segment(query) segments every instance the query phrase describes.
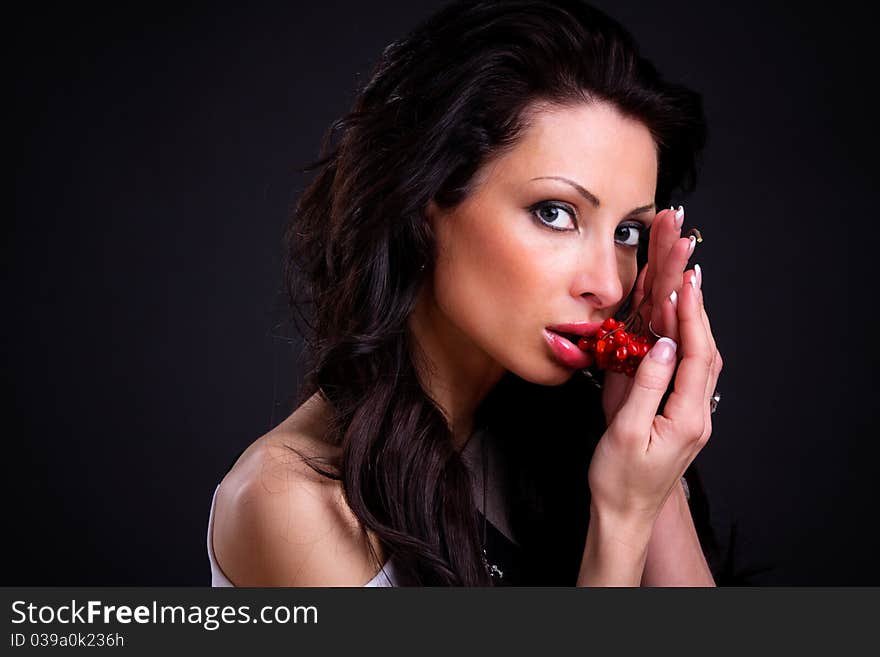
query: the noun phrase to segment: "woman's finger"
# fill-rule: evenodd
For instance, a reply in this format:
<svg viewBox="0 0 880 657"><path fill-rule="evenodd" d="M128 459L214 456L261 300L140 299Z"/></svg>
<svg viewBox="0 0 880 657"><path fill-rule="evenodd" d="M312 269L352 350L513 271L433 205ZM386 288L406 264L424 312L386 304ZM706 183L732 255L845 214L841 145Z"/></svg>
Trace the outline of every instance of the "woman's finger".
<svg viewBox="0 0 880 657"><path fill-rule="evenodd" d="M692 274L697 273L698 278L700 274L694 271L686 271L678 274L678 283L669 287L673 288L662 304L652 306L659 309L652 318L652 329L662 337L668 337L678 343L680 339L678 324L677 306L679 293L683 285L687 284L689 279Z"/></svg>
<svg viewBox="0 0 880 657"><path fill-rule="evenodd" d="M674 388L666 402L664 409L665 427L677 438L689 441L697 441L703 436L705 427L705 406L708 402L706 391L712 367L713 353L702 315L701 293L696 284L696 273L688 272L688 283L683 285L678 297L678 316L681 350L681 359L675 378Z"/></svg>
<svg viewBox="0 0 880 657"><path fill-rule="evenodd" d="M701 313L705 328L710 341L711 349L717 356L718 352L716 343L709 319L705 309L705 305L702 290L702 269L699 264L695 264L694 268L694 272L697 278L697 286L701 292Z"/></svg>
<svg viewBox="0 0 880 657"><path fill-rule="evenodd" d="M668 315L663 312L663 304L659 301L667 299L673 291L678 292L683 284L682 275L694 250L695 238L679 238L674 241L654 283L652 294L654 302L654 309L651 317L652 323L657 333L677 339L676 325L677 321L670 323Z"/></svg>
<svg viewBox="0 0 880 657"><path fill-rule="evenodd" d="M701 316L709 342L710 351L713 355L712 366L707 398L714 393L718 377L722 368L723 364L714 336L709 318L705 308L704 295L702 291L702 270L699 264L695 264L694 270L697 280L697 286L700 290L701 308Z"/></svg>
<svg viewBox="0 0 880 657"><path fill-rule="evenodd" d="M650 437L651 429L663 396L667 390L675 370L677 346L675 342L667 338L661 338L650 350L637 369L628 397L619 409L611 426L616 439L629 443L631 447L645 448Z"/></svg>
<svg viewBox="0 0 880 657"><path fill-rule="evenodd" d="M648 256L647 275L644 288L647 294L652 292L654 282L659 270L671 247L680 234L680 227L683 220L683 208L681 214L682 220L676 219L676 210L669 209L659 212L651 226L651 234L648 249Z"/></svg>
<svg viewBox="0 0 880 657"><path fill-rule="evenodd" d="M711 351L714 355L705 393L706 402L705 407L705 428L704 433L699 442L698 448L702 448L708 440L712 430L712 423L710 399L717 389L717 384L723 365L723 361L720 353L717 348L709 319L705 307L705 301L701 305L701 316L709 339ZM695 265L695 270L698 281L698 287L701 287L702 279L702 273L699 265Z"/></svg>
<svg viewBox="0 0 880 657"><path fill-rule="evenodd" d="M674 289L658 308L655 304L655 310L652 314L651 325L654 331L661 336L668 337L678 343L680 341L677 312L678 297L679 293Z"/></svg>
<svg viewBox="0 0 880 657"><path fill-rule="evenodd" d="M645 281L648 270L647 266L642 269L637 278L633 290L633 294L631 307L635 309L639 307L645 295Z"/></svg>

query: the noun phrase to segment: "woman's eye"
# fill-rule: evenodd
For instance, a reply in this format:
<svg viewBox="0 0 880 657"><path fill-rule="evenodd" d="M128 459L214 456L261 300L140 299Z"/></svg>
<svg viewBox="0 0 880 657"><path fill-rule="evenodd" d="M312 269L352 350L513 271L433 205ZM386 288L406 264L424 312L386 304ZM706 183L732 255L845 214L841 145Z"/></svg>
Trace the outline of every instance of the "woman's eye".
<svg viewBox="0 0 880 657"><path fill-rule="evenodd" d="M625 224L617 228L615 235L615 239L626 246L638 247L644 226L637 224Z"/></svg>
<svg viewBox="0 0 880 657"><path fill-rule="evenodd" d="M543 224L554 230L570 230L576 228L576 223L574 219L574 213L564 206L554 203L542 203L535 206L531 209L532 214ZM566 229L565 224L567 220L571 225Z"/></svg>

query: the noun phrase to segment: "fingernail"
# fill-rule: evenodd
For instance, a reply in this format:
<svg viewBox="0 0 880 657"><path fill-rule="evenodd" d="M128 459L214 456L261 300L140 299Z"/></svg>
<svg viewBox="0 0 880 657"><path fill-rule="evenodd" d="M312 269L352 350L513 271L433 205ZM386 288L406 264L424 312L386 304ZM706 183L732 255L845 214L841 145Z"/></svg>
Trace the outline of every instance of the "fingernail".
<svg viewBox="0 0 880 657"><path fill-rule="evenodd" d="M677 297L678 297L677 293L674 289L669 296L670 300L673 306L677 308Z"/></svg>
<svg viewBox="0 0 880 657"><path fill-rule="evenodd" d="M693 252L695 247L696 241L696 237L692 235L689 238L690 244L688 250L689 257Z"/></svg>
<svg viewBox="0 0 880 657"><path fill-rule="evenodd" d="M676 228L681 228L683 223L684 215L684 208L680 205L675 213L675 224Z"/></svg>
<svg viewBox="0 0 880 657"><path fill-rule="evenodd" d="M669 338L664 337L659 339L649 352L650 357L655 360L662 363L670 363L675 357L677 346L675 342Z"/></svg>
<svg viewBox="0 0 880 657"><path fill-rule="evenodd" d="M702 277L701 268L699 264L695 264L694 268L696 273L697 283L697 288L701 288L702 281Z"/></svg>
<svg viewBox="0 0 880 657"><path fill-rule="evenodd" d="M695 274L691 274L689 278L689 282L695 290L698 289L699 285L698 287L697 277Z"/></svg>

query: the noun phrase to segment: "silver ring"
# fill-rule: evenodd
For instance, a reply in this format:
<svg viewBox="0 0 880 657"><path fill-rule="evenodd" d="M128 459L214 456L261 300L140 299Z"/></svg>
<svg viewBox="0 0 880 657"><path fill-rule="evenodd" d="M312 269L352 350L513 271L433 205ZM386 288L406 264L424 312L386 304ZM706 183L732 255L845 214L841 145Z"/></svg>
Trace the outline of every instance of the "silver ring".
<svg viewBox="0 0 880 657"><path fill-rule="evenodd" d="M660 339L664 337L656 333L652 326L652 320L649 320L648 325L649 330L652 335L658 339Z"/></svg>
<svg viewBox="0 0 880 657"><path fill-rule="evenodd" d="M721 398L721 394L716 390L710 398L710 413L715 413L719 402L720 402Z"/></svg>

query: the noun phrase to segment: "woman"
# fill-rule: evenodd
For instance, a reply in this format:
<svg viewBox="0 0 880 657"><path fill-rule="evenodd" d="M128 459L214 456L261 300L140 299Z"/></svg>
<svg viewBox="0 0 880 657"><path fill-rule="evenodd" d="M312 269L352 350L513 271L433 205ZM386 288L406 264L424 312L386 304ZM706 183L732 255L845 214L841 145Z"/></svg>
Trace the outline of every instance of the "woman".
<svg viewBox="0 0 880 657"><path fill-rule="evenodd" d="M682 236L684 208L668 208L674 193L692 189L706 129L699 95L663 79L616 22L579 0L543 1L454 2L386 50L352 110L329 130L316 177L297 203L286 237L286 276L293 306L305 320L310 363L298 406L289 418L247 448L215 492L208 541L215 584L246 586L478 585L713 585L704 551L710 544L696 529L680 479L711 433L710 401L722 365L703 304L700 269L687 269L696 241ZM600 387L582 374L583 354L563 334L593 335L604 319L634 312L662 336L634 374L596 373Z"/></svg>

